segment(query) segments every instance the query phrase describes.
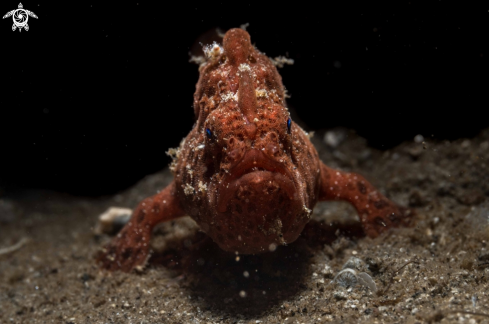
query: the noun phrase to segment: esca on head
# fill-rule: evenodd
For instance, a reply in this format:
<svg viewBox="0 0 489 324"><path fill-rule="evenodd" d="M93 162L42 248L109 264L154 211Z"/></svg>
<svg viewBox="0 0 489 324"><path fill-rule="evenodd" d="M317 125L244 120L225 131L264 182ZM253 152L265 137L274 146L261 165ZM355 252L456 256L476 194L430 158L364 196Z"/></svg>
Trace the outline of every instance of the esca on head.
<svg viewBox="0 0 489 324"><path fill-rule="evenodd" d="M225 34L223 42L224 50L225 54L230 61L231 65L246 63L248 58L251 53L253 49L251 44L250 35L244 30L239 28L235 28L230 30Z"/></svg>

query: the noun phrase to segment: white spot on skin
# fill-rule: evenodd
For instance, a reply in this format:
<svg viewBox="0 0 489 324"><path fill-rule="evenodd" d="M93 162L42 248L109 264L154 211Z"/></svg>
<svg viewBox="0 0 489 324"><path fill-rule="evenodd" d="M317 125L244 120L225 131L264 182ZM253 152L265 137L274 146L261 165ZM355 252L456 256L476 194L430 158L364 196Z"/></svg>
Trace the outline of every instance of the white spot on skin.
<svg viewBox="0 0 489 324"><path fill-rule="evenodd" d="M246 71L250 71L251 73L251 69L249 65L245 63L243 63L239 65L238 70L241 72Z"/></svg>
<svg viewBox="0 0 489 324"><path fill-rule="evenodd" d="M176 171L176 167L178 160L179 159L182 147L184 147L185 143L185 137L180 143L180 144L179 148L171 148L165 153L168 155L172 158L172 161L169 167L172 172L174 172Z"/></svg>
<svg viewBox="0 0 489 324"><path fill-rule="evenodd" d="M263 89L256 89L255 92L256 97L261 98L261 97L264 98L268 98L268 94L267 90Z"/></svg>
<svg viewBox="0 0 489 324"><path fill-rule="evenodd" d="M226 102L230 100L238 101L238 98L237 93L227 92L228 93L221 94L221 100L224 102Z"/></svg>
<svg viewBox="0 0 489 324"><path fill-rule="evenodd" d="M194 189L188 182L184 187L183 185L181 186L185 189L184 190L185 195L190 195L194 193Z"/></svg>
<svg viewBox="0 0 489 324"><path fill-rule="evenodd" d="M207 187L206 183L204 183L201 181L199 181L198 187L199 185L199 190L200 192L204 192L207 191Z"/></svg>

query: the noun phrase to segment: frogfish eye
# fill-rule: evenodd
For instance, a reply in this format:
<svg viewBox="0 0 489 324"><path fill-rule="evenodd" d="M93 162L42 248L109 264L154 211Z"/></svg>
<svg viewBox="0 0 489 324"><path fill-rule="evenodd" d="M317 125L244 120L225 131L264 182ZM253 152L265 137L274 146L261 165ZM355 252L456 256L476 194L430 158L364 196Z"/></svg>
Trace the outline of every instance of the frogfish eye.
<svg viewBox="0 0 489 324"><path fill-rule="evenodd" d="M291 131L291 118L289 117L287 121L287 125L288 133L292 132Z"/></svg>
<svg viewBox="0 0 489 324"><path fill-rule="evenodd" d="M208 139L212 139L212 133L210 129L208 128L206 128L206 134L208 138Z"/></svg>

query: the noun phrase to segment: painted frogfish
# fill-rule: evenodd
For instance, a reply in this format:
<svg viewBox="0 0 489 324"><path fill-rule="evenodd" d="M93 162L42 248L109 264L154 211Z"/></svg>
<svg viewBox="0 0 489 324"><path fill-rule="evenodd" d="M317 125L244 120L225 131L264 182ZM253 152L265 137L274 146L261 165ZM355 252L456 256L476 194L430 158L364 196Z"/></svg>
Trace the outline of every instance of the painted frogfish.
<svg viewBox="0 0 489 324"><path fill-rule="evenodd" d="M317 152L304 131L291 120L285 101L285 93L281 77L272 61L252 45L249 34L243 29L231 29L225 34L222 47L216 43L206 49L207 59L200 67L200 75L194 96L195 125L188 135L173 152L173 161L170 167L174 175L172 182L157 194L140 202L133 212L130 220L120 232L103 250L98 258L103 267L110 270L130 271L145 264L149 255L149 244L153 227L158 223L189 215L212 240L224 250L241 254L255 254L269 251L270 246L285 245L294 242L310 219L315 203L325 200L343 200L351 203L356 209L367 237L375 237L390 228L401 225L407 217L407 209L400 207L385 197L360 175L332 169L321 162Z"/></svg>

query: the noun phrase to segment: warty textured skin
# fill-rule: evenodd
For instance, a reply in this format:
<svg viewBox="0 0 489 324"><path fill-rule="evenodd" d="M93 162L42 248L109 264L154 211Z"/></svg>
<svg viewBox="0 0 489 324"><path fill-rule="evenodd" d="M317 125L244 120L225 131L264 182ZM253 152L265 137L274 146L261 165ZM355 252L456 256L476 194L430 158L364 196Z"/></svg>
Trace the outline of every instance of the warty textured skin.
<svg viewBox="0 0 489 324"><path fill-rule="evenodd" d="M244 254L268 252L271 246L284 245L295 241L309 220L313 208L318 200L345 200L353 204L358 212L367 236L375 237L385 230L405 222L406 211L384 197L360 175L330 169L319 160L318 154L305 132L290 119L281 78L271 60L252 46L249 34L241 29L231 29L225 34L222 48L217 45L207 48L208 61L200 66L200 76L194 96L194 110L198 121L178 149L171 151L174 159L171 168L174 173L174 181L158 194L142 201L135 210L130 221L98 257L103 267L112 270L129 271L144 264L148 258L151 230L158 223L189 214L209 236L224 250Z"/></svg>

